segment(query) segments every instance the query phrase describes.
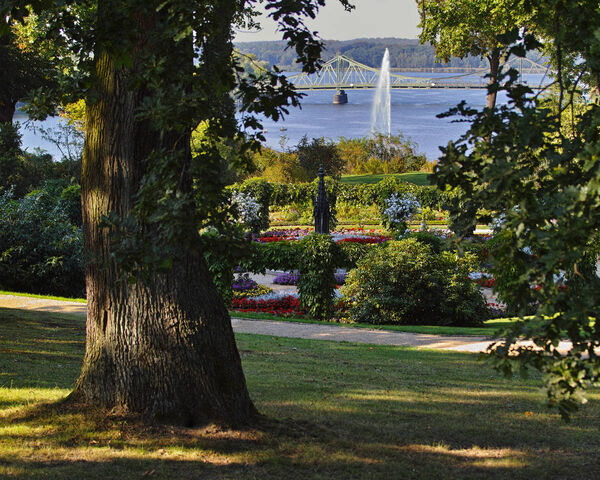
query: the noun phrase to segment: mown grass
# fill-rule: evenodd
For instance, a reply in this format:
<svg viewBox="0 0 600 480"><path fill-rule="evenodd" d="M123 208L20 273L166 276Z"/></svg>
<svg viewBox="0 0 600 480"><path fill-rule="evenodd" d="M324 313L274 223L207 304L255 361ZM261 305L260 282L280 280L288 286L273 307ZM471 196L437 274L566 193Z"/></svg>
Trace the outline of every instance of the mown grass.
<svg viewBox="0 0 600 480"><path fill-rule="evenodd" d="M567 424L545 407L538 377L510 381L500 377L474 355L412 349L246 335L236 336L252 398L263 417L242 431L215 427L193 428L145 425L134 418L64 406L59 401L68 394L79 371L84 344L84 323L81 316L0 309L0 474L2 478L102 479L111 478L302 479L479 478L483 479L598 478L600 474L599 392L590 392L591 402Z"/></svg>
<svg viewBox="0 0 600 480"><path fill-rule="evenodd" d="M344 175L340 178L341 183L355 184L364 183L370 184L377 183L387 177L396 177L406 182L415 184L420 186L431 185L431 174L426 172L407 172L409 173L397 174L373 174L351 175Z"/></svg>

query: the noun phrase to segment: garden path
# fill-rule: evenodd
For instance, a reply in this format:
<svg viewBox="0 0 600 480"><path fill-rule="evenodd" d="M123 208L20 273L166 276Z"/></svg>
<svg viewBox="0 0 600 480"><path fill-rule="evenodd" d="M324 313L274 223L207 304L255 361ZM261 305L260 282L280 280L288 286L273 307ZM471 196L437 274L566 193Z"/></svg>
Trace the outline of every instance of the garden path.
<svg viewBox="0 0 600 480"><path fill-rule="evenodd" d="M233 317L232 322L234 331L240 333L248 333L281 337L301 338L315 340L341 341L379 345L401 346L469 352L483 352L492 341L487 337L465 336L454 336L408 333L383 330L355 328L349 327L275 321L242 319ZM21 296L0 295L0 308L10 308L85 315L86 311L86 303ZM558 349L565 352L570 348L570 344L562 341Z"/></svg>

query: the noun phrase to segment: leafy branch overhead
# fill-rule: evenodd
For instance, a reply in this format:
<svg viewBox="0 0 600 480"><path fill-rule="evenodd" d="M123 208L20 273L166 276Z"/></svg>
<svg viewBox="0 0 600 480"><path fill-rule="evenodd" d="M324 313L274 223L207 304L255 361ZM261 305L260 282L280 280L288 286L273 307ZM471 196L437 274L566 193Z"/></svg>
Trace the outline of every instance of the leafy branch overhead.
<svg viewBox="0 0 600 480"><path fill-rule="evenodd" d="M469 120L472 126L463 137L447 146L437 168L437 184L443 188L459 188L464 194L453 214L469 223L468 213L479 205L495 211L505 219L500 227L492 254L497 258L495 277L500 296L510 301L516 314L523 319L492 349L497 367L506 373L533 367L546 372L549 399L566 418L584 399L583 390L600 380L600 281L596 269L600 245L600 114L598 91L600 83L600 8L596 1L527 1L528 13L536 33L515 31L502 39L507 45L501 54L523 56L533 48L543 48L550 57L555 71L553 85L540 93L519 82L517 70L500 71L498 89L506 94L508 103L495 109L478 111L461 104L453 113ZM564 357L556 349L562 339L571 340L573 347ZM516 345L522 337L533 339L534 346Z"/></svg>
<svg viewBox="0 0 600 480"><path fill-rule="evenodd" d="M490 85L495 83L501 61L500 49L504 44L499 40L500 36L518 27L523 28L531 24L531 16L524 0L450 0L446 1L430 0L417 0L421 23L419 25L421 32L419 36L422 43L429 42L435 47L436 56L444 62L449 62L452 57L464 58L470 55L487 59L490 67L489 76ZM489 108L494 108L496 99L495 91L489 91L487 99Z"/></svg>

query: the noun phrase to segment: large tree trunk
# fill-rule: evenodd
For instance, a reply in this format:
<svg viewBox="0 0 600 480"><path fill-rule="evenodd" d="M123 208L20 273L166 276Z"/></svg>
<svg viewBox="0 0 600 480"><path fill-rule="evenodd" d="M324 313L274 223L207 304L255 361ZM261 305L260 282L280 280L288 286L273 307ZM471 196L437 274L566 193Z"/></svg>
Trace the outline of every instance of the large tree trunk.
<svg viewBox="0 0 600 480"><path fill-rule="evenodd" d="M0 123L12 123L16 106L16 100L12 91L14 88L14 77L19 74L13 71L14 66L10 56L10 47L12 36L9 32L0 37Z"/></svg>
<svg viewBox="0 0 600 480"><path fill-rule="evenodd" d="M12 123L14 115L16 108L16 102L8 98L4 98L0 97L0 123Z"/></svg>
<svg viewBox="0 0 600 480"><path fill-rule="evenodd" d="M498 52L493 52L488 58L490 69L488 84L493 85L498 82L498 76L500 61L500 57ZM497 97L497 92L488 92L486 99L486 107L492 110L495 106Z"/></svg>
<svg viewBox="0 0 600 480"><path fill-rule="evenodd" d="M184 234L171 271L152 274L151 278L141 277L133 284L124 281L119 265L112 259L110 229L103 224L102 217L114 212L120 219L130 215L152 151L162 149L181 152L182 190L192 188L188 173L190 159L189 136L156 130L149 121L140 121L136 115L145 96L153 94L137 84L132 88L131 67L118 66L107 51L96 51L98 90L95 101L88 104L86 141L82 174L82 195L85 250L87 254L87 344L82 372L72 397L87 404L141 414L156 419L192 425L215 421L237 424L246 422L255 412L248 393L228 313L212 281L200 247L198 235L192 223ZM167 55L181 70L192 57L179 41ZM109 21L111 15L110 0L99 2L99 19ZM164 46L148 45L141 39L140 48L158 50ZM148 24L139 29L151 32L154 25Z"/></svg>

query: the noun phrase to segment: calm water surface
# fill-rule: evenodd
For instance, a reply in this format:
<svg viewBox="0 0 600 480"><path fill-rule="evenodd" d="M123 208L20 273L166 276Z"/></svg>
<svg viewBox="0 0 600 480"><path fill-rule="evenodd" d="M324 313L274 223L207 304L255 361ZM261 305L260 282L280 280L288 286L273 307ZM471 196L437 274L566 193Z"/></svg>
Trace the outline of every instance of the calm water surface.
<svg viewBox="0 0 600 480"><path fill-rule="evenodd" d="M485 89L396 89L391 91L391 130L393 134L401 134L410 139L416 144L417 151L426 155L429 160L436 160L440 153L438 147L456 139L468 129L468 123L457 122L451 118L437 118L437 115L465 100L470 106L480 108L485 105ZM349 103L344 105L332 105L334 91L308 91L302 102L302 108L290 109L290 113L284 120L277 123L267 120L263 121L267 146L279 148L283 142L288 147L292 147L306 134L309 138L324 137L334 140L342 136L350 138L367 136L370 132L371 113L375 90L347 90ZM59 157L56 147L42 138L39 130L34 130L38 122L23 123L22 129L24 146L31 150L35 148L43 149ZM44 127L53 127L60 121L56 118L50 118L45 122L41 122ZM27 122L27 117L19 112L15 118L21 122ZM499 103L507 102L505 97L499 97ZM431 74L410 74L414 76Z"/></svg>
<svg viewBox="0 0 600 480"><path fill-rule="evenodd" d="M391 91L391 134L401 134L410 139L416 144L417 151L423 153L431 160L437 159L440 153L438 146L445 145L451 140L456 139L468 129L468 123L454 121L450 118L437 118L438 114L442 113L464 100L471 106L479 108L485 105L485 89L462 90L434 89L400 89ZM370 132L372 107L375 90L348 90L348 105L332 105L334 91L310 91L303 100L301 109L293 109L283 122L262 121L266 130L265 137L269 146L276 147L280 145L282 136L284 136L288 147L295 145L302 136L315 137L326 137L334 140L340 137L350 138L367 136Z"/></svg>

